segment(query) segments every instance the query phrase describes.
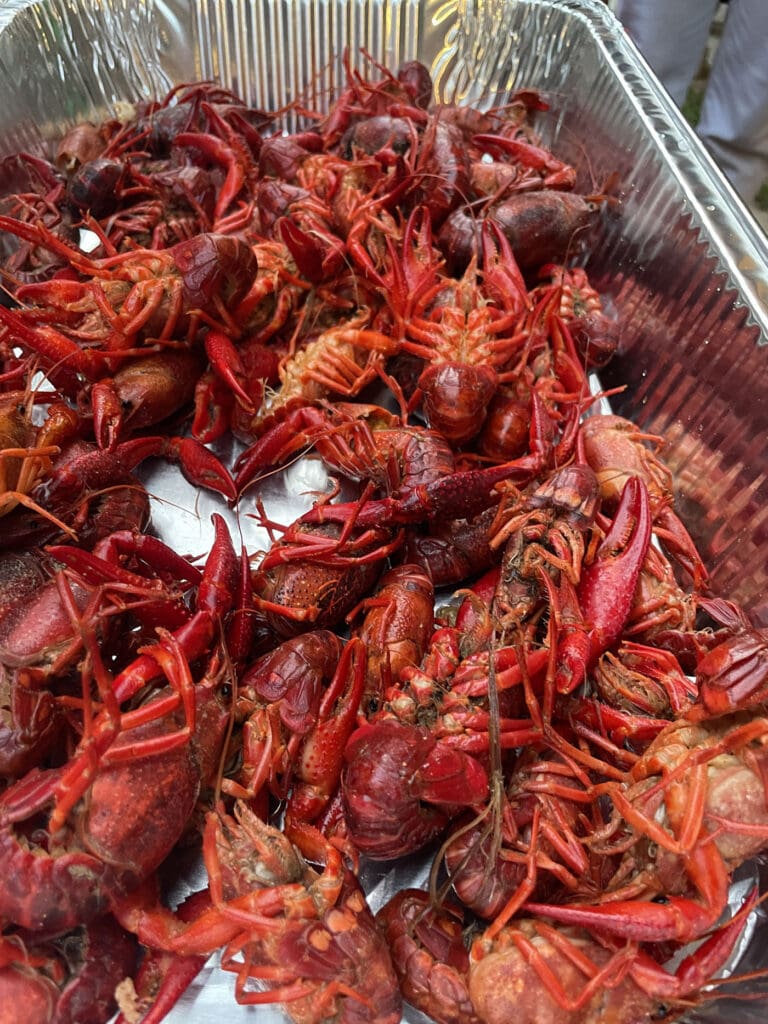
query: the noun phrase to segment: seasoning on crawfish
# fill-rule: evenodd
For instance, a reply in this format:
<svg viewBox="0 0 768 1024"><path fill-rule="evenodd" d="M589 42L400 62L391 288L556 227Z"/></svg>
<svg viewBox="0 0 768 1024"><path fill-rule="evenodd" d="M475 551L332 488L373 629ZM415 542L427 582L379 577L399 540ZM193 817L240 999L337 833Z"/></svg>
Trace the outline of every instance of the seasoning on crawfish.
<svg viewBox="0 0 768 1024"><path fill-rule="evenodd" d="M345 56L346 86L326 114L305 111L302 131L281 133L278 119L213 83L187 83L112 120L71 129L49 159L20 153L3 162L0 227L14 248L1 267L12 308L0 308L3 554L0 570L0 1006L41 1006L40 1019L60 1018L80 999L90 1021L107 1021L118 997L124 1021L159 1024L215 950L241 1004L281 1003L298 1024L397 1024L405 998L440 1024L649 1022L703 999L737 944L755 894L722 925L733 870L766 847L764 635L735 604L708 592L706 568L674 506L674 483L654 437L619 416L594 415L588 372L606 365L619 348L619 323L577 262L607 197L577 194L575 169L541 143L534 120L547 101L525 90L494 110L435 103L429 71L417 62L361 73ZM155 537L141 467L158 457L177 465L214 505L210 551L184 551L181 535ZM420 849L433 858L429 890L401 889L373 916L358 877L364 859L395 861ZM265 480L286 480L292 460L322 459L324 492L296 519L295 500L267 509ZM200 856L209 884L173 911L162 898L183 849ZM88 255L76 243L82 230L95 242ZM41 367L53 391L32 388ZM447 612L435 589L455 589Z"/></svg>

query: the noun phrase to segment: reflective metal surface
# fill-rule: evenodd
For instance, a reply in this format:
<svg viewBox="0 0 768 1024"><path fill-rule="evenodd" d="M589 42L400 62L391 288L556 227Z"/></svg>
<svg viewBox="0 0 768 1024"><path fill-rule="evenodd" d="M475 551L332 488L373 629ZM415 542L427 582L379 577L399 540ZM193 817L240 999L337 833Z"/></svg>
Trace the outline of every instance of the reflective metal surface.
<svg viewBox="0 0 768 1024"><path fill-rule="evenodd" d="M42 152L75 121L119 115L125 102L162 95L173 85L203 78L216 79L255 105L273 110L299 100L305 109L324 110L344 86L343 54L360 67L360 47L389 68L416 57L431 67L439 101L500 105L519 87L541 89L551 106L537 121L544 142L579 169L578 190L601 197L601 218L595 231L574 243L573 255L623 317L622 350L603 376L604 386L628 383L627 391L613 399L613 410L668 438L664 457L675 473L680 510L711 568L713 588L744 603L758 625L768 625L768 413L768 252L764 237L605 6L595 0L466 0L199 0L8 0L0 6L0 148L8 154L23 149ZM160 470L151 479L157 529L190 554L206 551L213 498L175 490ZM232 977L207 968L168 1021L281 1020L276 1010L235 1007ZM768 999L717 1005L698 1010L690 1019L749 1024L767 1019ZM768 964L765 919L761 911L740 970ZM271 496L286 509L295 506L294 496L308 489L306 480L289 477L284 494ZM369 879L374 900L403 877L392 874L379 883ZM292 130L303 122L295 108L285 113L284 126Z"/></svg>

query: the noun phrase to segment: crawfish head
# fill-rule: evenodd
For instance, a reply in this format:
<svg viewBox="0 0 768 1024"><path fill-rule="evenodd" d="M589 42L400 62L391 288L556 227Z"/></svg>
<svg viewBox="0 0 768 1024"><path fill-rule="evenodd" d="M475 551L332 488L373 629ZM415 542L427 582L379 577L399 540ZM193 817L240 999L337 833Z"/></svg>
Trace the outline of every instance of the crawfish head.
<svg viewBox="0 0 768 1024"><path fill-rule="evenodd" d="M12 672L0 665L0 778L9 779L17 778L35 766L47 755L58 739L63 729L64 719L52 693L47 690L36 691L23 684L18 670Z"/></svg>
<svg viewBox="0 0 768 1024"><path fill-rule="evenodd" d="M584 464L575 463L556 471L526 500L532 508L551 507L571 521L580 529L587 529L594 521L599 499L599 489L597 477L590 467Z"/></svg>
<svg viewBox="0 0 768 1024"><path fill-rule="evenodd" d="M457 906L435 906L426 892L416 889L403 889L384 905L376 916L376 923L387 939L404 996L412 1005L442 1024L478 1024L467 988L469 957L463 941L463 913Z"/></svg>
<svg viewBox="0 0 768 1024"><path fill-rule="evenodd" d="M610 951L602 946L586 932L563 929L560 938L533 921L525 919L505 929L493 940L480 936L474 942L470 953L469 991L473 1005L483 1021L494 1024L515 1020L522 1024L558 1024L580 1020L650 1020L654 1002L628 978L619 985L600 987L580 1012L574 1013L567 1009L570 994L584 991L588 965L593 975L610 960Z"/></svg>
<svg viewBox="0 0 768 1024"><path fill-rule="evenodd" d="M391 549L386 542L390 537L384 530L353 531L352 538L340 546L338 526L334 523L308 524L302 526L298 541L293 529L274 545L254 578L254 590L259 600L264 602L269 624L280 637L287 638L311 628L330 628L341 622L373 586L381 573L383 561Z"/></svg>
<svg viewBox="0 0 768 1024"><path fill-rule="evenodd" d="M258 272L258 262L253 250L244 242L237 238L218 234L209 233L197 235L170 248L170 253L182 277L185 301L188 309L216 312L220 308L230 308L236 305L246 296Z"/></svg>
<svg viewBox="0 0 768 1024"><path fill-rule="evenodd" d="M96 218L102 218L114 212L120 201L120 188L126 173L125 166L121 162L106 158L98 158L85 162L78 168L70 179L67 186L67 197L70 203L76 210L89 213Z"/></svg>
<svg viewBox="0 0 768 1024"><path fill-rule="evenodd" d="M261 820L241 801L235 807L236 818L221 813L209 816L207 828L214 838L212 851L222 875L224 897L229 898L269 886L287 884L301 881L308 877L309 867L284 834Z"/></svg>
<svg viewBox="0 0 768 1024"><path fill-rule="evenodd" d="M315 630L286 640L275 649L262 655L244 672L239 692L247 694L252 690L255 698L264 703L279 703L280 718L286 728L300 734L306 734L316 722L323 684L332 678L342 652L342 641L333 633L326 630Z"/></svg>
<svg viewBox="0 0 768 1024"><path fill-rule="evenodd" d="M475 365L456 363L430 365L422 374L418 383L423 395L424 410L430 426L441 433L447 440L456 445L465 443L477 434L484 421L489 405L498 385L498 376L495 370L487 365Z"/></svg>
<svg viewBox="0 0 768 1024"><path fill-rule="evenodd" d="M487 775L479 762L458 750L439 744L427 729L391 720L384 720L360 728L350 737L345 752L345 766L342 776L342 794L350 837L360 852L372 859L388 859L414 852L440 834L458 806L480 802L487 798L488 784Z"/></svg>
<svg viewBox="0 0 768 1024"><path fill-rule="evenodd" d="M274 976L276 967L282 976L295 983L296 995L290 1002L290 1018L300 1024L316 1024L320 1021L344 1021L350 1024L398 1024L402 1016L402 998L388 947L375 922L356 877L349 871L345 871L339 881L335 883L333 899L321 899L316 914L287 915L277 926L252 930L252 937L244 951L246 964L255 966L253 977L263 977L261 967L267 967L268 976ZM239 970L239 965L227 964L225 959L225 968Z"/></svg>

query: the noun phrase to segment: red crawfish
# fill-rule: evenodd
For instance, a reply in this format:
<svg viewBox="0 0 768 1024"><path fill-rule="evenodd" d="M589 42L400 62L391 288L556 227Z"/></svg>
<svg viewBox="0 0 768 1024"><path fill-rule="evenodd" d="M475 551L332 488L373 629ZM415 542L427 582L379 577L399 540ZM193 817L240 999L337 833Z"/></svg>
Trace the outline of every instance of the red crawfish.
<svg viewBox="0 0 768 1024"><path fill-rule="evenodd" d="M239 1004L251 1005L282 1003L296 1024L317 1024L330 1018L346 1024L398 1024L401 1014L401 997L387 947L379 933L356 878L343 866L339 852L327 846L321 873L307 864L300 850L283 833L261 821L243 802L236 802L233 817L222 810L209 813L206 820L203 850L210 886L210 906L189 922L182 921L153 902L137 899L124 901L118 915L125 928L134 931L146 946L188 956L213 952L222 947L222 967L236 975L235 996ZM249 986L250 979L267 983L266 990Z"/></svg>
<svg viewBox="0 0 768 1024"><path fill-rule="evenodd" d="M426 728L392 719L364 725L352 733L344 753L345 764L341 779L345 822L351 842L364 856L376 860L394 859L420 849L443 832L449 821L466 806L482 803L488 796L488 776L481 763L470 755L441 742Z"/></svg>
<svg viewBox="0 0 768 1024"><path fill-rule="evenodd" d="M189 666L212 652L224 616L231 610L237 590L238 565L224 520L214 515L214 542L203 572L156 539L131 535L106 539L104 552L108 557L62 547L52 549L58 560L71 562L84 581L101 588L103 582L141 594L150 601L143 608L160 631L156 642L145 647L114 678L105 668L95 629L97 618L79 610L66 584L59 588L61 599L88 654L81 675L84 710L80 743L68 762L31 796L44 807L53 800L48 826L54 836L64 825L90 787L95 766L110 759L110 749L127 726L160 731L161 736L136 745L137 757L154 747L176 756L177 747L188 747L199 717L195 704L216 686L194 688ZM193 612L172 597L163 585L153 588L144 577L123 568L109 549L141 554L151 559L160 572L170 571L172 577L194 583L196 590ZM167 680L172 690L165 700L155 699L126 719L119 707L159 680ZM92 714L91 687L93 682L103 705L97 714ZM206 739L215 744L219 742L215 728ZM216 703L210 695L204 707L213 708ZM202 774L207 778L212 766L205 764ZM211 673L216 676L216 657L212 658ZM206 752L204 741L198 750ZM87 664L93 665L92 677ZM135 604L142 611L142 601Z"/></svg>
<svg viewBox="0 0 768 1024"><path fill-rule="evenodd" d="M495 564L496 556L490 545L490 530L496 511L492 506L476 514L460 518L436 519L426 524L418 524L407 529L403 555L407 561L420 565L427 572L436 587L456 585L489 569Z"/></svg>
<svg viewBox="0 0 768 1024"><path fill-rule="evenodd" d="M580 442L583 447L584 457L597 475L603 499L607 505L616 503L628 478L634 476L644 481L649 492L655 535L667 551L690 574L695 589L700 589L707 582L707 573L693 540L673 509L673 485L671 472L656 454L662 438L642 431L637 425L621 417L610 415L596 415L587 418L582 426ZM645 441L655 443L656 449L646 446Z"/></svg>
<svg viewBox="0 0 768 1024"><path fill-rule="evenodd" d="M725 909L732 871L768 843L768 816L763 779L768 720L744 712L694 723L683 718L667 724L632 767L626 780L600 784L596 791L610 797L615 809L613 831L631 830L625 864L619 865L614 881L608 883L605 893L588 902L582 900L556 907L537 902L526 904L530 911L566 923L634 940L653 942L671 940L685 944L712 929ZM663 892L665 903L653 902Z"/></svg>
<svg viewBox="0 0 768 1024"><path fill-rule="evenodd" d="M415 888L404 888L387 901L376 914L377 925L386 937L404 997L412 1005L439 1024L479 1024L468 990L469 954L464 941L463 910L448 903L438 906L432 902L428 893Z"/></svg>
<svg viewBox="0 0 768 1024"><path fill-rule="evenodd" d="M555 264L546 264L539 269L539 277L551 277L551 284L539 286L535 291L549 297L555 312L572 338L575 347L588 369L600 369L606 366L618 349L620 334L619 323L604 312L601 297L590 282L585 270L579 267L569 268Z"/></svg>
<svg viewBox="0 0 768 1024"><path fill-rule="evenodd" d="M522 271L526 273L534 272L544 264L565 259L576 241L589 230L595 221L600 198L551 189L542 189L512 195L496 203L488 202L479 210L461 205L448 216L439 231L437 242L446 259L449 272L462 274L480 249L480 226L491 225L504 235Z"/></svg>
<svg viewBox="0 0 768 1024"><path fill-rule="evenodd" d="M557 896L593 885L598 888L610 859L591 858L584 841L590 830L603 824L587 773L567 757L531 747L518 757L507 777L505 791L497 809L491 804L473 818L461 820L445 843L433 870L433 878L442 859L450 882L463 905L492 924L486 933L489 937L497 933L527 899L536 893L539 899Z"/></svg>
<svg viewBox="0 0 768 1024"><path fill-rule="evenodd" d="M404 994L411 1003L440 1024L504 1024L513 1017L529 1024L623 1024L627 1021L649 1024L669 1007L685 1009L707 985L722 982L719 974L731 955L743 929L743 914L720 929L669 971L647 950L631 942L612 942L585 929L552 926L537 918L520 917L493 936L482 930L469 929L469 950L465 944L465 914L457 904L435 904L426 892L410 889L400 891L377 913L377 921L387 937ZM745 902L745 912L754 905L754 897Z"/></svg>
<svg viewBox="0 0 768 1024"><path fill-rule="evenodd" d="M54 522L72 536L72 526L87 522L94 499L100 492L116 485L132 484L134 479L130 474L149 458L158 457L178 465L186 479L195 485L217 492L228 498L235 498L234 482L226 467L208 448L191 438L165 435L144 435L114 444L107 448L99 448L92 442L75 440L64 446L53 462L51 471L31 494L46 512L59 512ZM60 521L68 518L69 524Z"/></svg>
<svg viewBox="0 0 768 1024"><path fill-rule="evenodd" d="M80 374L91 381L104 377L147 344L183 340L190 342L205 320L218 326L230 324L229 309L245 297L258 271L257 259L247 244L231 237L203 234L165 250L135 250L94 260L61 241L41 226L27 226L10 218L0 217L0 228L58 253L83 280L58 279L17 289L14 296L28 305L22 311L2 310L0 321L12 334L16 343L37 353L57 384L76 396Z"/></svg>
<svg viewBox="0 0 768 1024"><path fill-rule="evenodd" d="M578 585L587 548L587 534L593 525L598 507L598 486L594 473L585 465L576 463L553 472L531 493L521 495L513 486L504 493L489 531L491 549L502 549L500 575L494 599L494 609L502 620L521 624L540 615L547 605L547 592L540 573L546 573L558 583L562 573L574 585Z"/></svg>
<svg viewBox="0 0 768 1024"><path fill-rule="evenodd" d="M286 638L311 628L328 628L340 623L376 582L383 570L385 561L402 544L402 533L385 528L358 528L353 517L345 524L316 522L309 512L285 529L261 517L269 529L283 529L282 535L265 554L253 576L254 606L264 612L270 626L279 637Z"/></svg>
<svg viewBox="0 0 768 1024"><path fill-rule="evenodd" d="M78 802L58 829L39 834L39 842L25 841L26 823L43 814L52 804L67 769L32 770L0 796L0 861L13 883L4 886L0 900L0 917L32 930L62 931L93 919L113 907L117 899L136 886L162 862L182 835L204 781L214 770L228 715L218 696L218 685L210 681L195 690L196 729L184 734L184 714L174 693L160 693L156 700L167 704L172 696L171 713L161 716L151 702L123 716L123 731L110 747L88 788L88 800Z"/></svg>
<svg viewBox="0 0 768 1024"><path fill-rule="evenodd" d="M51 676L65 676L82 654L82 644L74 632L71 619L62 603L54 576L52 560L34 551L23 551L17 554L6 552L0 556L0 777L7 781L21 776L45 760L64 734L63 709L45 684ZM89 604L92 610L101 603L85 586L73 585L71 593L76 605L84 612Z"/></svg>
<svg viewBox="0 0 768 1024"><path fill-rule="evenodd" d="M710 717L738 710L761 710L766 702L766 685L768 657L768 630L755 628L745 613L738 605L719 599L702 599L699 603L714 619L725 627L725 635L719 634L716 643L701 653L696 665L696 682L699 694L699 703L687 713L692 720L700 717Z"/></svg>
<svg viewBox="0 0 768 1024"><path fill-rule="evenodd" d="M10 932L0 939L0 1021L4 1024L60 1024L67 1022L108 1020L116 1009L115 990L135 969L138 951L134 938L125 932L109 914L59 936L49 937Z"/></svg>
<svg viewBox="0 0 768 1024"><path fill-rule="evenodd" d="M394 527L402 525L433 524L451 518L473 518L499 501L497 486L502 480L526 485L545 464L552 449L538 443L532 428L532 452L517 459L481 468L458 469L450 448L438 432L415 427L381 431L380 447L374 442L375 461L366 463L374 470L374 477L356 502L319 504L301 518L305 524L354 524L359 527ZM358 452L353 471L358 474L361 463ZM385 488L385 496L375 496L382 484Z"/></svg>
<svg viewBox="0 0 768 1024"><path fill-rule="evenodd" d="M223 791L242 798L256 798L265 784L275 796L286 799L284 831L293 840L306 836L313 845L319 838L313 825L325 812L338 786L345 744L356 724L365 681L365 653L362 641L353 637L344 646L333 633L319 630L286 641L274 651L261 657L243 676L242 686L238 688L238 710L249 714L243 729L243 766L236 779L222 782ZM261 698L257 704L251 694Z"/></svg>
<svg viewBox="0 0 768 1024"><path fill-rule="evenodd" d="M48 521L53 527L73 535L71 528L33 496L38 485L51 480L55 458L63 447L78 435L79 421L75 413L55 396L41 394L28 390L4 392L0 398L0 516L6 516L21 506ZM39 426L33 425L33 411L36 403L48 403L44 422Z"/></svg>
<svg viewBox="0 0 768 1024"><path fill-rule="evenodd" d="M419 665L433 632L434 616L434 584L426 571L415 565L406 563L389 570L382 575L375 590L347 615L348 621L354 622L359 613L365 613L362 621L354 631L366 647L366 679L363 697L363 710L365 715L378 705L386 688L392 685L404 667Z"/></svg>
<svg viewBox="0 0 768 1024"><path fill-rule="evenodd" d="M471 944L468 988L475 1013L484 1024L503 1024L513 1016L525 1024L622 1024L630 1020L639 1024L649 1024L670 1009L682 1012L710 985L724 983L720 974L733 952L745 925L741 914L709 937L698 949L667 968L655 958L651 949L639 948L635 942L613 942L589 930L550 925L536 918L518 918L492 939L478 935ZM754 904L754 897L745 903L745 911Z"/></svg>
<svg viewBox="0 0 768 1024"><path fill-rule="evenodd" d="M566 595L559 616L559 638L557 642L558 667L555 676L555 686L559 693L570 693L579 686L600 655L618 641L631 610L636 586L651 538L651 515L648 491L640 477L630 477L625 484L620 501L609 529L601 541L588 565L583 567L577 588L573 591L567 578L561 581L560 595Z"/></svg>
<svg viewBox="0 0 768 1024"><path fill-rule="evenodd" d="M346 399L358 394L379 375L385 354L395 350L392 339L368 326L370 317L369 312L364 311L311 333L294 352L281 360L278 370L280 385L262 406L248 420L238 421L238 433L249 441L264 434L295 411L334 396ZM250 449L237 464L239 477L244 475L243 465L252 460L251 476L258 462ZM298 422L299 430L305 430L307 425Z"/></svg>
<svg viewBox="0 0 768 1024"><path fill-rule="evenodd" d="M115 371L111 377L103 377L81 393L80 398L83 416L93 415L93 435L101 448L110 448L138 432L162 423L181 411L191 407L198 381L203 372L204 364L198 351L181 348L134 358Z"/></svg>
<svg viewBox="0 0 768 1024"><path fill-rule="evenodd" d="M239 754L242 762L236 773L232 773L221 782L224 793L244 799L254 799L265 784L276 797L284 798L290 786L294 764L303 739L316 726L324 690L333 678L343 647L341 639L329 630L312 630L286 640L244 667L237 689L235 715L242 724L238 737Z"/></svg>
<svg viewBox="0 0 768 1024"><path fill-rule="evenodd" d="M391 116L404 110L418 117L428 108L432 93L432 85L430 73L424 65L416 61L403 62L395 73L376 62L372 62L382 77L378 81L366 78L361 72L351 67L348 56L344 57L346 84L344 89L328 114L319 121L318 128L326 148L332 149L340 144L348 145L356 139L355 130L376 116Z"/></svg>
<svg viewBox="0 0 768 1024"><path fill-rule="evenodd" d="M385 691L381 707L348 740L341 782L345 821L351 841L364 855L374 859L390 859L416 851L444 832L449 823L467 808L484 807L489 795L488 757L491 746L491 714L488 707L489 652L485 650L461 659L459 631L448 627L436 630L421 666L404 666L396 683ZM533 652L521 668L518 652L511 647L494 652L495 681L502 694L520 687L523 676L539 676L546 667L547 652ZM541 730L529 719L514 719L503 715L498 721L499 742L505 750L541 739Z"/></svg>
<svg viewBox="0 0 768 1024"><path fill-rule="evenodd" d="M399 417L380 406L352 403L337 403L331 411L326 404L298 407L251 445L238 460L236 483L241 490L248 485L257 471L263 473L299 452L314 448L326 465L348 479L366 485L366 501L331 505L325 504L305 517L304 522L336 521L371 526L439 520L448 515L473 514L496 502L495 484L508 478L527 480L534 471L535 456L480 469L459 470L455 453L440 432L417 425L403 424Z"/></svg>
<svg viewBox="0 0 768 1024"><path fill-rule="evenodd" d="M439 273L439 261L435 258L431 273L409 269L406 275L395 274L391 302L401 330L400 350L423 359L426 363L410 405L414 408L420 400L428 423L454 445L464 444L477 434L483 422L489 402L497 390L506 366L525 341L516 328L528 304L526 287L504 238L487 231L483 236L483 287L479 287L477 266L474 260L458 282ZM424 212L420 229L413 214L404 233L402 258L406 265L423 259L422 252L433 250L429 216ZM418 282L415 288L408 288L408 276Z"/></svg>

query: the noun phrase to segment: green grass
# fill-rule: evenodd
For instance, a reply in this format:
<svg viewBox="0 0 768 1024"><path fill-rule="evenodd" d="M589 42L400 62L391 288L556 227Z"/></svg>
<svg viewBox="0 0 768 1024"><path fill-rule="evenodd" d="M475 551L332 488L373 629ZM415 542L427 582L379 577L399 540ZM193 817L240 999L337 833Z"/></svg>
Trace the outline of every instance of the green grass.
<svg viewBox="0 0 768 1024"><path fill-rule="evenodd" d="M682 106L682 112L687 121L694 127L698 124L703 98L703 89L699 89L694 86L689 90L685 100Z"/></svg>

